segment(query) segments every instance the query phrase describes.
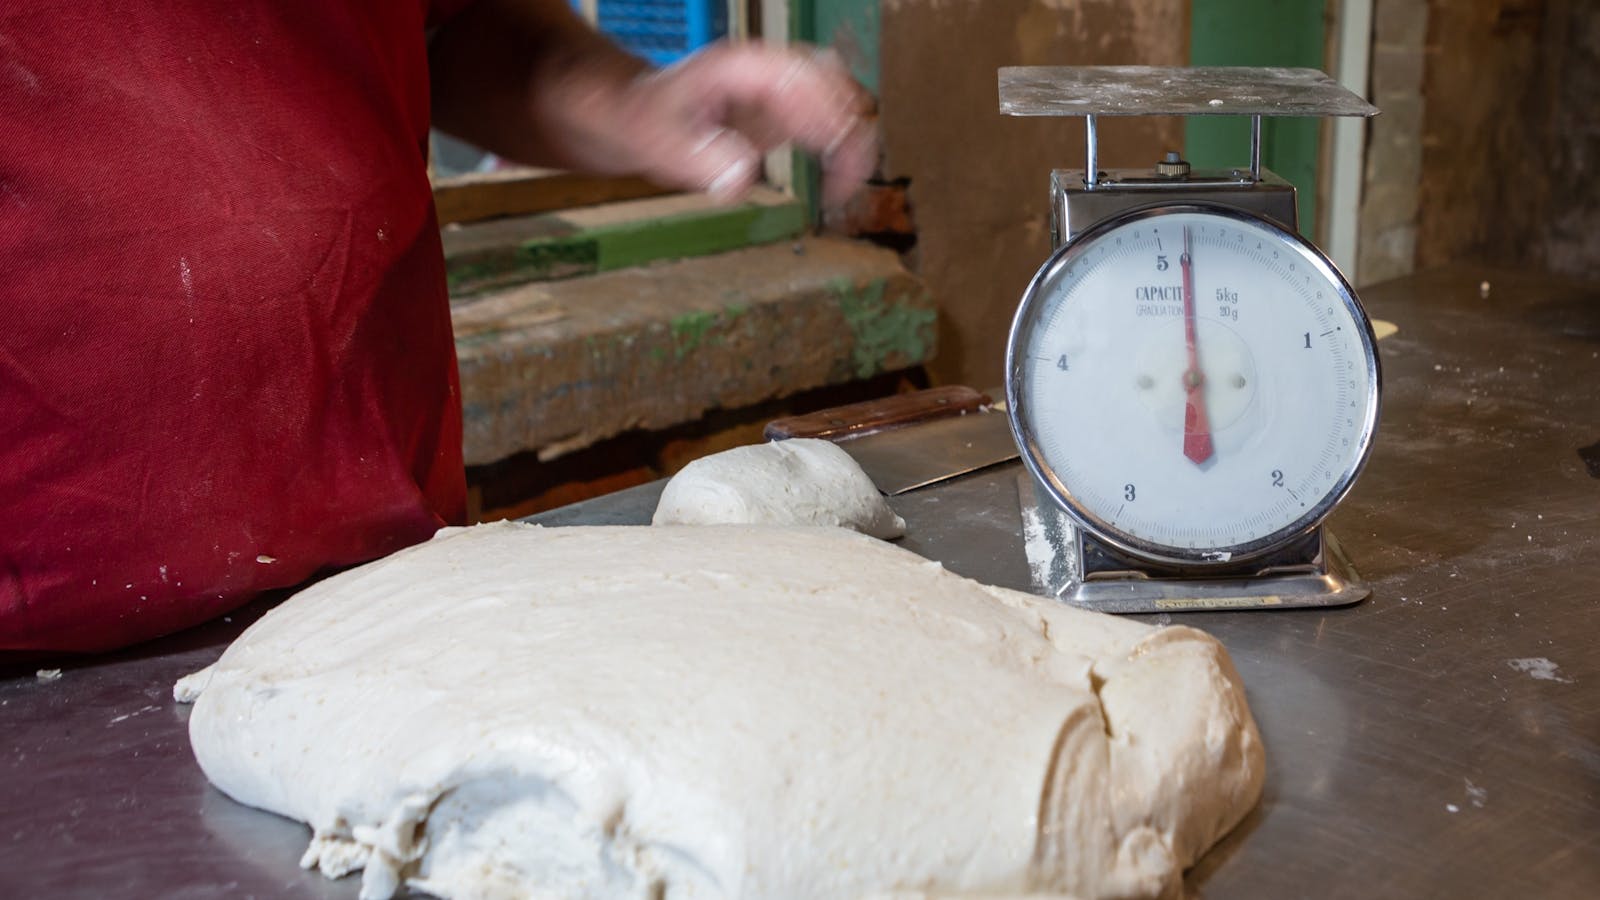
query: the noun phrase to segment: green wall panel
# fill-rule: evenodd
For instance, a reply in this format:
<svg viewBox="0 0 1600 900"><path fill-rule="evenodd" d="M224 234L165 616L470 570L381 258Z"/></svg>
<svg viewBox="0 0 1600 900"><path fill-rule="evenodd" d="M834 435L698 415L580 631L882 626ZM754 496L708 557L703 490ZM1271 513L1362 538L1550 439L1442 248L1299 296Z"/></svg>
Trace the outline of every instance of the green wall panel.
<svg viewBox="0 0 1600 900"><path fill-rule="evenodd" d="M1198 66L1266 66L1325 68L1325 0L1192 0L1191 64ZM1315 204L1322 120L1313 118L1268 118L1263 121L1263 165L1296 185L1300 231L1311 236L1316 222ZM1187 119L1185 153L1195 167L1218 167L1249 164L1249 118L1191 117Z"/></svg>
<svg viewBox="0 0 1600 900"><path fill-rule="evenodd" d="M855 78L873 94L877 94L880 82L881 34L880 0L789 0L789 33L793 40L834 47L849 66ZM796 152L793 165L792 189L807 207L811 223L819 221L820 170L815 160L807 154Z"/></svg>
<svg viewBox="0 0 1600 900"><path fill-rule="evenodd" d="M808 4L812 9L811 35L818 43L834 47L839 51L850 66L853 74L875 96L878 91L880 76L881 21L879 0L809 0Z"/></svg>

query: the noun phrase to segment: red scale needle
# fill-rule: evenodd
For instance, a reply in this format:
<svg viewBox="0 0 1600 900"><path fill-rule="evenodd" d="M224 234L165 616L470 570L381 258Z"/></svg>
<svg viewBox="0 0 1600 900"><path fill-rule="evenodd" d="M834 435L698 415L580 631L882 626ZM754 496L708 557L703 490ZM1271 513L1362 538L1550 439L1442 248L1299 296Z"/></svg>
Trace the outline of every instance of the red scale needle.
<svg viewBox="0 0 1600 900"><path fill-rule="evenodd" d="M1187 364L1183 377L1187 398L1185 416L1183 451L1185 456L1197 465L1203 463L1213 455L1214 450L1204 400L1204 375L1200 367L1197 345L1197 317L1192 258L1192 239L1190 229L1186 226L1184 230L1184 249L1180 259L1182 278Z"/></svg>

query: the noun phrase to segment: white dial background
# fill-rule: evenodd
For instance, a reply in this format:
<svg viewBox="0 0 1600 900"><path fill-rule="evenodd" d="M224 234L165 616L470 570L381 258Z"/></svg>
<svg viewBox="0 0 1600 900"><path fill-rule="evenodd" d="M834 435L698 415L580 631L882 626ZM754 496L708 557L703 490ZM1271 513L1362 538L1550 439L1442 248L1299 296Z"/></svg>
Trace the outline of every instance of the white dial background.
<svg viewBox="0 0 1600 900"><path fill-rule="evenodd" d="M1079 241L1061 266L1039 283L1021 315L1012 350L1013 388L1025 433L1032 433L1037 459L1093 524L1141 543L1182 551L1230 551L1296 526L1306 528L1361 464L1370 434L1370 331L1346 306L1342 286L1295 242L1255 221L1195 211L1138 218ZM1201 464L1184 453L1187 351L1183 305L1182 257L1186 227L1191 239L1197 353L1213 451Z"/></svg>

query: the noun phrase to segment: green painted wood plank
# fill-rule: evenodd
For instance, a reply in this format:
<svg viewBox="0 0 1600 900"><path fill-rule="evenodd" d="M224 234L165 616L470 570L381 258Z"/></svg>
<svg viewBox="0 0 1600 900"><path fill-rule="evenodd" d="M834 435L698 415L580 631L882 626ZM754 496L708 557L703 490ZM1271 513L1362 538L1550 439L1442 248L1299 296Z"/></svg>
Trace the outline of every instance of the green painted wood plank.
<svg viewBox="0 0 1600 900"><path fill-rule="evenodd" d="M805 214L806 223L810 226L816 226L821 224L821 167L816 158L800 150L795 150L792 154L790 181L790 189Z"/></svg>
<svg viewBox="0 0 1600 900"><path fill-rule="evenodd" d="M796 237L805 230L804 208L798 202L773 205L750 204L723 210L688 213L594 229L586 235L598 246L598 271L609 271L659 260L707 255L741 247L765 244Z"/></svg>
<svg viewBox="0 0 1600 900"><path fill-rule="evenodd" d="M1325 68L1326 0L1197 0L1192 5L1190 55L1191 65L1269 66ZM1316 220L1317 176L1321 147L1319 118L1263 119L1263 165L1296 185L1300 231L1311 236ZM1249 118L1193 117L1186 120L1185 154L1196 168L1248 165L1249 158Z"/></svg>
<svg viewBox="0 0 1600 900"><path fill-rule="evenodd" d="M854 77L873 95L878 95L881 66L881 17L879 0L807 0L813 7L810 39L834 49L849 67Z"/></svg>
<svg viewBox="0 0 1600 900"><path fill-rule="evenodd" d="M792 193L802 204L809 224L814 226L821 223L821 195L820 190L821 168L816 159L803 151L797 149L792 152L790 187ZM788 7L789 14L788 33L790 42L815 43L817 39L816 20L816 0L789 0Z"/></svg>
<svg viewBox="0 0 1600 900"><path fill-rule="evenodd" d="M795 238L806 230L806 208L798 201L779 203L752 203L656 216L626 222L578 228L565 221L534 220L523 227L542 233L537 237L495 246L473 246L468 250L447 255L447 278L452 297L462 297L530 282L563 279L665 260L705 255ZM499 225L509 231L514 225Z"/></svg>

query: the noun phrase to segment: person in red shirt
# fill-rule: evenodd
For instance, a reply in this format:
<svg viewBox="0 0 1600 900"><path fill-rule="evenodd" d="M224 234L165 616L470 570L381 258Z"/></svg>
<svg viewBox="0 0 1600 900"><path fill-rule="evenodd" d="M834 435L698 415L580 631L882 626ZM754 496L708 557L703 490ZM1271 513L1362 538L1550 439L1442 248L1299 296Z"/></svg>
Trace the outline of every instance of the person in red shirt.
<svg viewBox="0 0 1600 900"><path fill-rule="evenodd" d="M836 60L800 49L723 45L656 72L595 33L561 0L323 0L83 4L44 0L0 12L0 367L0 652L100 651L170 633L233 609L257 594L409 546L464 518L461 414L441 247L426 171L428 130L432 124L515 161L611 174L642 173L664 184L735 198L756 181L762 151L789 140L821 155L830 174L827 200L840 200L869 173L875 156L862 93Z"/></svg>

